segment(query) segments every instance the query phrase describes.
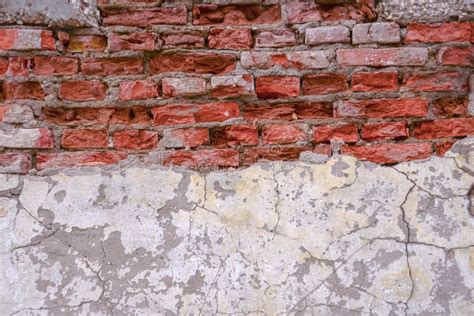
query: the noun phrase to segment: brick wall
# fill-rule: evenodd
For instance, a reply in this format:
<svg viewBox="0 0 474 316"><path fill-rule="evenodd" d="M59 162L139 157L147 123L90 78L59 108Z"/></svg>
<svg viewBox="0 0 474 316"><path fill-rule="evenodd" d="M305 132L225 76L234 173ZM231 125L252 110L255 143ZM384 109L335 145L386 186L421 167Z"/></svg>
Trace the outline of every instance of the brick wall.
<svg viewBox="0 0 474 316"><path fill-rule="evenodd" d="M30 169L109 164L116 163L133 155L146 162L200 168L238 167L265 160L296 160L303 150L331 156L337 151L378 163L394 163L444 153L456 139L474 134L474 108L469 106L470 76L473 56L474 22L412 23L405 25L380 20L369 0L355 4L319 5L310 2L274 1L269 4L237 4L231 5L162 3L151 0L100 0L102 22L99 28L52 29L19 25L1 25L0 33L0 173L27 173Z"/></svg>

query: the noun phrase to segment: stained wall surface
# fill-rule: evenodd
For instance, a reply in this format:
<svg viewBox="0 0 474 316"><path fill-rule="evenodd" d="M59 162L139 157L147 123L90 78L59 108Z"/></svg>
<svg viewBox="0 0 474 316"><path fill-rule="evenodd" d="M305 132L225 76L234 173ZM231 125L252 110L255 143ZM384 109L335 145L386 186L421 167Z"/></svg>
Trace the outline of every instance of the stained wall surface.
<svg viewBox="0 0 474 316"><path fill-rule="evenodd" d="M397 6L386 1L296 1L218 0L214 1L98 0L56 1L0 1L0 272L0 310L2 315L209 315L221 314L256 315L473 315L474 302L474 104L472 7L466 1L451 5L429 3L421 10L404 0Z"/></svg>

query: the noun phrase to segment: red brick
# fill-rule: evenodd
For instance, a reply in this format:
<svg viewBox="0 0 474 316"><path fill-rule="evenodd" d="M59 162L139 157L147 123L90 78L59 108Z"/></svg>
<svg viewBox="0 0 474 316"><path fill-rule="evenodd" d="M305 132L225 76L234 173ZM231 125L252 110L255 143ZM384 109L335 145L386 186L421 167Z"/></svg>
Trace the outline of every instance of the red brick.
<svg viewBox="0 0 474 316"><path fill-rule="evenodd" d="M432 153L432 148L430 143L419 143L403 144L391 143L389 144L376 144L353 146L344 145L342 148L342 154L351 155L356 157L361 160L367 160L375 163L386 164L391 164L400 162L428 158Z"/></svg>
<svg viewBox="0 0 474 316"><path fill-rule="evenodd" d="M398 90L398 72L357 72L352 75L352 91L369 92L394 91Z"/></svg>
<svg viewBox="0 0 474 316"><path fill-rule="evenodd" d="M76 149L81 148L107 148L108 144L108 134L106 129L68 129L63 131L61 139L61 144L63 148L72 148Z"/></svg>
<svg viewBox="0 0 474 316"><path fill-rule="evenodd" d="M43 100L45 95L40 83L31 81L24 82L3 82L3 94L6 99L16 99L37 100Z"/></svg>
<svg viewBox="0 0 474 316"><path fill-rule="evenodd" d="M206 81L201 78L185 77L187 78L163 78L162 82L163 96L166 97L174 97L181 96L185 97L202 95L206 93Z"/></svg>
<svg viewBox="0 0 474 316"><path fill-rule="evenodd" d="M67 48L67 52L104 52L106 45L106 37L99 35L72 35L69 39L69 44Z"/></svg>
<svg viewBox="0 0 474 316"><path fill-rule="evenodd" d="M230 72L234 70L236 66L236 57L228 54L202 53L176 53L172 54L166 54L158 55L150 59L150 72L154 74L166 72L182 72L204 74L202 73L218 74L222 74Z"/></svg>
<svg viewBox="0 0 474 316"><path fill-rule="evenodd" d="M106 96L107 92L107 84L97 81L66 81L61 84L59 92L59 97L64 100L77 101L85 101L104 100Z"/></svg>
<svg viewBox="0 0 474 316"><path fill-rule="evenodd" d="M1 105L0 103L0 122L12 123L16 124L25 123L32 121L34 116L32 108L26 104L10 103L11 104Z"/></svg>
<svg viewBox="0 0 474 316"><path fill-rule="evenodd" d="M243 156L243 164L247 165L255 163L259 161L271 161L275 160L290 161L298 160L301 152L311 150L312 148L308 146L299 146L297 147L269 147L249 148L245 148Z"/></svg>
<svg viewBox="0 0 474 316"><path fill-rule="evenodd" d="M337 63L343 66L372 66L376 67L391 66L420 66L425 64L428 58L428 49L423 47L395 47L393 48L368 48L346 49L339 49L336 51Z"/></svg>
<svg viewBox="0 0 474 316"><path fill-rule="evenodd" d="M84 60L81 65L81 70L84 75L99 76L122 75L134 75L143 73L144 68L143 65L143 59L139 58L129 57L115 57L113 58L89 58Z"/></svg>
<svg viewBox="0 0 474 316"><path fill-rule="evenodd" d="M140 106L135 106L131 108L118 108L114 110L110 118L109 124L132 125L151 125L152 115L150 109Z"/></svg>
<svg viewBox="0 0 474 316"><path fill-rule="evenodd" d="M390 44L395 44L400 43L400 28L397 23L381 22L373 23L358 24L354 25L352 32L352 44L365 44L369 43Z"/></svg>
<svg viewBox="0 0 474 316"><path fill-rule="evenodd" d="M433 103L433 113L439 117L457 115L463 115L467 113L468 107L468 98L460 97L446 97L435 100Z"/></svg>
<svg viewBox="0 0 474 316"><path fill-rule="evenodd" d="M226 103L215 102L217 103L199 104L168 105L152 108L153 120L153 125L167 125L188 124L204 122L221 122L230 119L239 117L239 104L231 102Z"/></svg>
<svg viewBox="0 0 474 316"><path fill-rule="evenodd" d="M329 141L334 140L350 143L357 142L359 139L357 125L353 124L339 124L335 125L319 125L313 127L313 143L331 142Z"/></svg>
<svg viewBox="0 0 474 316"><path fill-rule="evenodd" d="M307 28L305 34L305 43L308 45L315 45L331 43L345 43L350 42L350 33L349 29L341 25L335 26L323 26L312 28Z"/></svg>
<svg viewBox="0 0 474 316"><path fill-rule="evenodd" d="M208 37L209 47L215 49L230 49L239 50L250 49L252 44L252 37L250 29L240 29L218 28L213 28L210 32Z"/></svg>
<svg viewBox="0 0 474 316"><path fill-rule="evenodd" d="M73 75L78 73L79 67L79 61L77 58L65 57L59 57L35 56L34 59L33 73L37 75Z"/></svg>
<svg viewBox="0 0 474 316"><path fill-rule="evenodd" d="M429 121L418 122L414 124L413 134L416 138L423 139L430 139L450 137L455 137L473 135L474 133L474 118L456 118L452 119L444 119Z"/></svg>
<svg viewBox="0 0 474 316"><path fill-rule="evenodd" d="M318 73L320 74L308 75L303 78L303 95L315 95L328 94L346 91L348 88L347 82L347 78L345 74L331 73Z"/></svg>
<svg viewBox="0 0 474 316"><path fill-rule="evenodd" d="M121 152L113 152L110 151L106 152L73 152L51 153L41 153L37 154L36 162L38 171L48 168L62 168L73 167L96 166L114 164L127 158L127 153Z"/></svg>
<svg viewBox="0 0 474 316"><path fill-rule="evenodd" d="M402 121L403 122L392 122L372 123L368 123L363 126L361 133L362 138L368 141L390 139L396 139L405 138L409 137L409 132L406 125L406 122Z"/></svg>
<svg viewBox="0 0 474 316"><path fill-rule="evenodd" d="M249 74L243 74L245 75L229 76L213 76L211 79L211 96L215 98L227 98L248 96L255 95L253 75Z"/></svg>
<svg viewBox="0 0 474 316"><path fill-rule="evenodd" d="M308 139L305 129L304 125L292 124L268 124L263 126L262 130L263 144L286 144L293 143L301 141L307 141Z"/></svg>
<svg viewBox="0 0 474 316"><path fill-rule="evenodd" d="M355 100L341 101L338 105L336 111L336 117L360 117L377 118L400 117L408 117L412 116L419 117L423 117L427 115L428 111L428 100L415 98L413 99L384 99L362 100Z"/></svg>
<svg viewBox="0 0 474 316"><path fill-rule="evenodd" d="M0 57L0 76L4 75L7 72L8 68L8 59L3 57Z"/></svg>
<svg viewBox="0 0 474 316"><path fill-rule="evenodd" d="M234 125L232 126L219 127L211 129L211 144L216 147L229 147L241 145L258 145L258 130L256 126L246 125Z"/></svg>
<svg viewBox="0 0 474 316"><path fill-rule="evenodd" d="M9 65L7 73L7 75L11 76L24 77L29 75L32 65L32 61L30 57L10 57L9 60Z"/></svg>
<svg viewBox="0 0 474 316"><path fill-rule="evenodd" d="M47 128L14 128L8 125L0 129L0 147L11 148L27 148L48 149L53 147L54 145L51 131Z"/></svg>
<svg viewBox="0 0 474 316"><path fill-rule="evenodd" d="M295 33L293 31L285 29L277 29L271 30L259 31L255 36L255 48L275 48L296 45L297 42Z"/></svg>
<svg viewBox="0 0 474 316"><path fill-rule="evenodd" d="M229 5L221 6L214 4L196 4L193 8L193 24L198 25L219 24L230 25L261 24L276 23L281 21L281 16L280 7L277 5L266 6L260 5Z"/></svg>
<svg viewBox="0 0 474 316"><path fill-rule="evenodd" d="M113 133L113 145L115 149L126 150L150 150L156 148L158 143L158 136L157 132L153 131L139 130L124 130Z"/></svg>
<svg viewBox="0 0 474 316"><path fill-rule="evenodd" d="M226 149L216 150L185 151L176 151L168 154L163 163L165 165L176 165L195 169L206 168L231 167L238 167L239 163L239 154L238 150Z"/></svg>
<svg viewBox="0 0 474 316"><path fill-rule="evenodd" d="M155 48L155 35L148 33L131 33L123 34L111 33L108 37L108 43L109 51L113 52L129 50L138 51L153 51Z"/></svg>
<svg viewBox="0 0 474 316"><path fill-rule="evenodd" d="M205 41L204 36L201 32L195 31L197 32L191 31L185 31L181 32L176 32L166 33L162 34L163 49L176 48L205 48Z"/></svg>
<svg viewBox="0 0 474 316"><path fill-rule="evenodd" d="M0 153L0 173L17 173L24 174L28 173L31 168L31 155L22 153Z"/></svg>
<svg viewBox="0 0 474 316"><path fill-rule="evenodd" d="M180 129L164 130L164 136L163 140L165 148L172 148L195 147L205 145L209 143L209 133L208 129L204 128L188 128L186 129Z"/></svg>
<svg viewBox="0 0 474 316"><path fill-rule="evenodd" d="M430 24L418 23L410 23L407 28L407 33L404 41L408 43L415 42L435 43L452 42L470 42L471 30L469 22L447 22L445 23L434 23Z"/></svg>
<svg viewBox="0 0 474 316"><path fill-rule="evenodd" d="M172 7L163 7L150 9L136 10L132 9L104 10L103 12L104 16L103 21L104 25L122 25L142 27L146 27L150 25L165 24L178 25L187 24L187 8L183 5Z"/></svg>
<svg viewBox="0 0 474 316"><path fill-rule="evenodd" d="M451 72L426 72L424 73L418 73L406 74L403 79L402 90L423 91L428 91L432 92L441 91L450 91L467 92L469 89L469 76L467 73Z"/></svg>
<svg viewBox="0 0 474 316"><path fill-rule="evenodd" d="M443 47L438 50L436 57L437 63L444 65L451 65L468 66L472 67L474 58L474 47Z"/></svg>
<svg viewBox="0 0 474 316"><path fill-rule="evenodd" d="M438 142L434 144L434 149L437 155L442 156L444 156L451 148L454 145L455 141L446 141L442 142Z"/></svg>
<svg viewBox="0 0 474 316"><path fill-rule="evenodd" d="M307 102L305 103L284 104L265 106L260 106L250 105L245 107L243 115L245 119L249 121L262 120L285 120L306 119L333 118L333 110L331 102Z"/></svg>
<svg viewBox="0 0 474 316"><path fill-rule="evenodd" d="M52 107L45 107L41 109L43 114L42 119L50 124L63 125L107 125L114 110L105 108L70 108L68 109Z"/></svg>
<svg viewBox="0 0 474 316"><path fill-rule="evenodd" d="M376 15L374 8L367 4L358 2L356 5L347 4L320 6L311 1L312 2L291 2L287 3L286 8L288 19L288 23L293 24L312 22L345 20L354 20L358 22L361 22L375 19Z"/></svg>
<svg viewBox="0 0 474 316"><path fill-rule="evenodd" d="M0 29L0 50L17 50L21 51L28 50L54 50L56 49L54 37L53 36L53 32L39 29Z"/></svg>
<svg viewBox="0 0 474 316"><path fill-rule="evenodd" d="M331 156L332 154L332 149L330 144L317 144L313 150L313 152L322 155Z"/></svg>
<svg viewBox="0 0 474 316"><path fill-rule="evenodd" d="M158 97L158 87L156 83L150 80L138 80L136 81L129 81L121 82L120 85L119 98L122 100L138 100L145 99L154 98Z"/></svg>
<svg viewBox="0 0 474 316"><path fill-rule="evenodd" d="M322 101L318 102L296 103L295 106L295 116L292 118L301 119L310 119L333 118L333 107L332 102L327 102Z"/></svg>
<svg viewBox="0 0 474 316"><path fill-rule="evenodd" d="M241 63L243 68L260 69L268 69L276 67L280 67L286 69L290 68L303 69L320 69L328 67L329 63L327 55L325 51L304 51L282 52L247 51L241 53Z"/></svg>
<svg viewBox="0 0 474 316"><path fill-rule="evenodd" d="M268 76L266 77L260 77L256 78L256 92L258 97L266 99L275 98L281 98L298 96L300 93L300 85L298 77L272 76Z"/></svg>

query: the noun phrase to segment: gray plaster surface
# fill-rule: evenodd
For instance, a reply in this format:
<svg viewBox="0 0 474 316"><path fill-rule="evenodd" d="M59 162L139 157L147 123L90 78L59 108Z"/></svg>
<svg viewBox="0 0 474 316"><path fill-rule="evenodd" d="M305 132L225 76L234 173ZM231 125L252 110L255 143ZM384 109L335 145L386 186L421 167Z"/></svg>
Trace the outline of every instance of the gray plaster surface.
<svg viewBox="0 0 474 316"><path fill-rule="evenodd" d="M0 181L0 305L4 315L88 315L225 314L404 315L471 315L474 308L474 219L470 212L474 179L474 140L467 139L456 144L447 156L389 166L382 166L358 161L350 156L337 156L319 164L300 162L259 164L245 169L213 172L207 174L161 167L130 166L126 167L69 169L36 176L2 175Z"/></svg>
<svg viewBox="0 0 474 316"><path fill-rule="evenodd" d="M0 0L0 24L36 24L65 27L63 26L79 27L98 26L100 15L96 4L96 0Z"/></svg>

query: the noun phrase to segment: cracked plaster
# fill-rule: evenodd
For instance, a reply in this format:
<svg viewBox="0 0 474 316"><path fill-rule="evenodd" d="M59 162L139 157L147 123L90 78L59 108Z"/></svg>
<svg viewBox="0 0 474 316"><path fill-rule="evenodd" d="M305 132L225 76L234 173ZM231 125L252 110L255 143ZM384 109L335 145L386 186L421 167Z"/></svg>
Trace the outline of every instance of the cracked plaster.
<svg viewBox="0 0 474 316"><path fill-rule="evenodd" d="M474 219L469 211L472 203L474 138L459 141L446 156L385 166L362 162L348 156L336 156L318 164L303 162L276 162L254 165L244 169L212 172L204 174L186 170L138 165L60 170L38 175L20 176L2 175L0 189L0 228L3 237L0 243L0 306L6 315L56 315L245 314L428 315L436 314L469 315L474 308Z"/></svg>

